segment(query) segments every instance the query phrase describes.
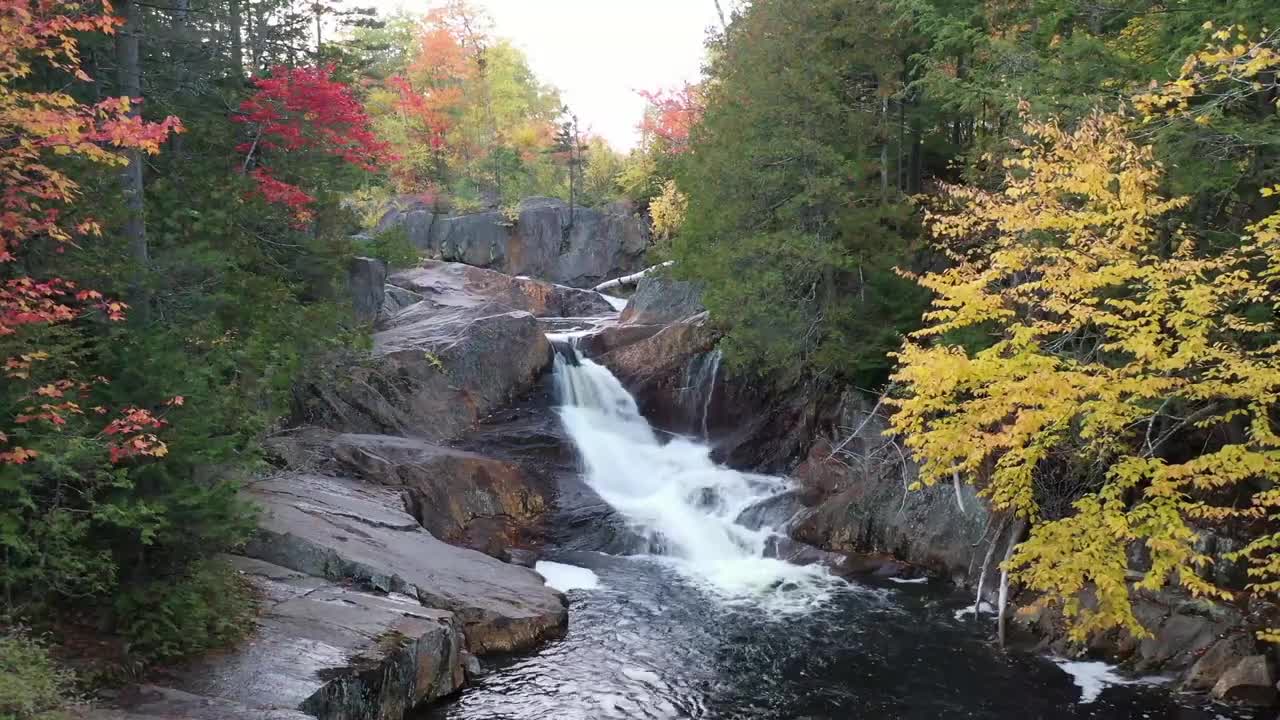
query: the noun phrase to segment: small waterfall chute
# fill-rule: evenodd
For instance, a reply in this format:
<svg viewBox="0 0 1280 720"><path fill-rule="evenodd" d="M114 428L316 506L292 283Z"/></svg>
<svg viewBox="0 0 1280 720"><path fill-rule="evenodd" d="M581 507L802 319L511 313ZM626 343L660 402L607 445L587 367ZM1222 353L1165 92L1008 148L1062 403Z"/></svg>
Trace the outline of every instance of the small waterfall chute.
<svg viewBox="0 0 1280 720"><path fill-rule="evenodd" d="M567 342L555 355L555 374L561 418L578 452L587 484L649 539L650 547L659 548L684 572L724 596L738 600L769 599L778 609L808 607L825 599L834 587L844 584L819 566L797 566L765 555L770 541L777 533L773 527L750 528L737 522L744 510L789 489L782 478L740 472L713 463L707 446L679 436L664 440L641 414L634 398L607 368L579 355Z"/></svg>

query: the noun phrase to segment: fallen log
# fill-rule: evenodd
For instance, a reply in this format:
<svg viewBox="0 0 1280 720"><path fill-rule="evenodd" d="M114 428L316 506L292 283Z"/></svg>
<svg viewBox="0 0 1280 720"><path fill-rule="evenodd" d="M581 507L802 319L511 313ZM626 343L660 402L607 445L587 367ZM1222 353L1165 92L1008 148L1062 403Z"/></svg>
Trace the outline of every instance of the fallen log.
<svg viewBox="0 0 1280 720"><path fill-rule="evenodd" d="M660 269L674 265L674 261L666 261L635 273L604 282L594 287L593 290L597 292L603 292L615 288L634 285L642 278Z"/></svg>

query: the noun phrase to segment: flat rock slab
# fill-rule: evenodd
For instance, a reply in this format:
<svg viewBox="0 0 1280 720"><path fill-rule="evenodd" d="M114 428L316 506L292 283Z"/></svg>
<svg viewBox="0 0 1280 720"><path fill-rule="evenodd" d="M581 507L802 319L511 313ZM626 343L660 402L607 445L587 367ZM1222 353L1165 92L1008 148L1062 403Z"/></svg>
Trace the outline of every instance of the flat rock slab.
<svg viewBox="0 0 1280 720"><path fill-rule="evenodd" d="M396 594L380 595L363 592L254 559L235 556L230 561L251 580L264 599L257 629L247 641L232 650L206 655L192 663L167 672L166 687L151 686L131 689L119 698L120 709L86 717L158 717L200 720L292 720L309 717L325 720L400 720L408 710L456 691L465 682L462 628L452 613L423 607L415 598Z"/></svg>
<svg viewBox="0 0 1280 720"><path fill-rule="evenodd" d="M72 716L78 720L218 720L316 720L314 716L297 710L249 707L232 701L191 694L169 688L150 685L145 685L130 689L119 698L120 707L81 707L72 712Z"/></svg>
<svg viewBox="0 0 1280 720"><path fill-rule="evenodd" d="M245 492L265 508L258 532L247 546L244 554L303 573L333 580L349 580L364 588L416 597L424 606L453 612L464 625L467 649L478 655L531 649L544 640L562 635L568 619L564 595L546 586L541 576L528 569L510 565L476 551L449 545L428 533L406 511L399 491L346 479L313 474L287 473L256 481Z"/></svg>

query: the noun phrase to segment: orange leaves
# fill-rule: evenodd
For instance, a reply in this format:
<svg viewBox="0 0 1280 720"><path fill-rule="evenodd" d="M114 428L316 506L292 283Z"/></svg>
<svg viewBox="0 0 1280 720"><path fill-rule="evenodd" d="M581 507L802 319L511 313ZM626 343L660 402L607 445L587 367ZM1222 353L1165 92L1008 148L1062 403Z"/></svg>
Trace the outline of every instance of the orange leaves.
<svg viewBox="0 0 1280 720"><path fill-rule="evenodd" d="M28 242L37 239L54 243L56 253L73 246L76 239L101 235L101 227L92 220L81 220L72 225L64 220L65 209L81 199L81 187L48 158L71 158L106 166L126 165L125 149L156 153L169 135L183 130L176 117L154 124L129 115L135 102L127 97L110 98L96 104L81 104L71 92L40 92L28 90L22 80L38 71L43 75L66 73L70 82L92 81L81 67L78 34L113 32L120 21L110 15L110 2L101 2L102 14L89 11L90 5L59 0L0 0L0 136L9 139L0 146L0 263L16 263ZM87 396L92 385L69 379L35 380L48 354L31 346L21 332L28 326L68 323L96 310L112 322L122 320L127 306L60 278L36 279L11 270L0 284L0 335L22 350L3 360L2 372L7 381L28 381L35 387L17 391L19 413L4 425L30 433L39 427L61 431L84 412L68 395ZM163 424L148 412L130 408L103 437L114 437L110 454L114 462L137 455L162 456L167 450L150 432ZM0 464L24 464L39 456L32 448L15 447L0 450ZM0 431L0 445L7 445L11 435Z"/></svg>
<svg viewBox="0 0 1280 720"><path fill-rule="evenodd" d="M704 104L702 89L696 85L687 83L682 87L673 91L661 92L640 92L641 96L650 104L641 124L641 130L649 137L655 137L664 141L669 152L682 153L688 149L690 133L701 118Z"/></svg>
<svg viewBox="0 0 1280 720"><path fill-rule="evenodd" d="M149 431L161 429L166 425L165 421L154 416L149 410L131 407L122 411L121 416L111 421L103 431L104 435L112 438L109 447L110 462L118 463L137 456L162 457L168 454L167 446Z"/></svg>
<svg viewBox="0 0 1280 720"><path fill-rule="evenodd" d="M19 446L7 451L0 451L0 464L10 464L21 465L39 456L36 451L27 449Z"/></svg>

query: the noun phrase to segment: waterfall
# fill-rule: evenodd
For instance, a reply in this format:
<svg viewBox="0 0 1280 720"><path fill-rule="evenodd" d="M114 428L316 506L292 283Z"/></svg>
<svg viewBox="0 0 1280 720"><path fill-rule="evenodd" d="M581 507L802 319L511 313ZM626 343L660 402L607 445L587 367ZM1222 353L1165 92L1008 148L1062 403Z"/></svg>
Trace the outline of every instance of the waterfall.
<svg viewBox="0 0 1280 720"><path fill-rule="evenodd" d="M751 529L736 521L745 510L788 489L785 479L740 472L713 463L708 446L685 438L661 439L638 410L636 401L606 367L578 355L573 346L561 344L554 357L554 371L562 421L579 454L586 483L651 542L678 570L718 594L734 601L764 600L781 610L809 607L824 600L840 583L819 566L797 566L764 555L768 541L778 531L774 528Z"/></svg>
<svg viewBox="0 0 1280 720"><path fill-rule="evenodd" d="M710 440L708 425L708 418L722 356L720 349L717 347L712 353L710 357L709 363L711 367L702 409L702 419L701 426L703 440Z"/></svg>

